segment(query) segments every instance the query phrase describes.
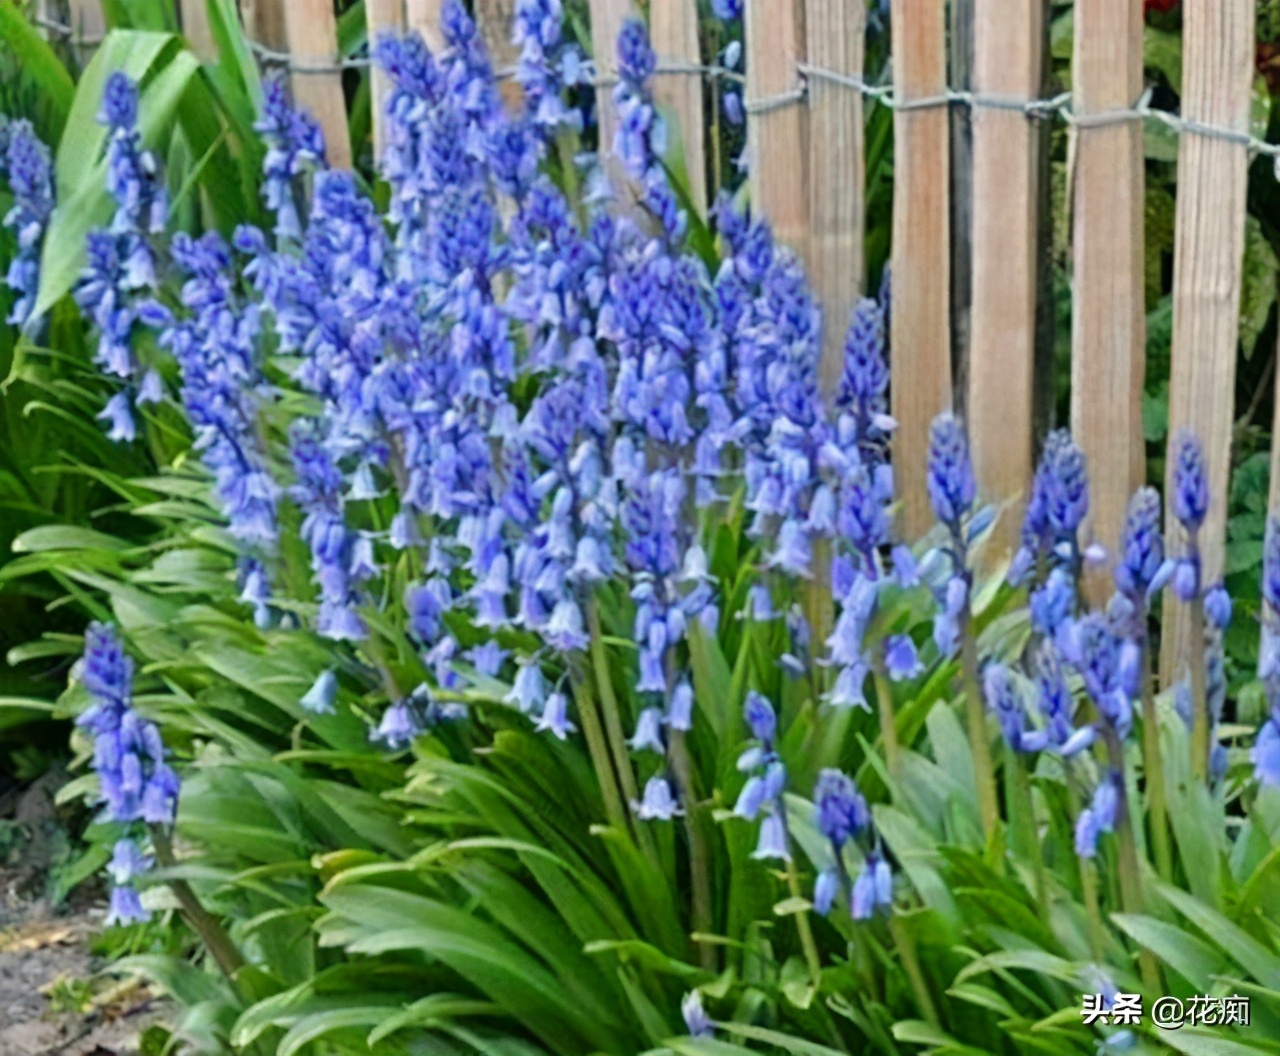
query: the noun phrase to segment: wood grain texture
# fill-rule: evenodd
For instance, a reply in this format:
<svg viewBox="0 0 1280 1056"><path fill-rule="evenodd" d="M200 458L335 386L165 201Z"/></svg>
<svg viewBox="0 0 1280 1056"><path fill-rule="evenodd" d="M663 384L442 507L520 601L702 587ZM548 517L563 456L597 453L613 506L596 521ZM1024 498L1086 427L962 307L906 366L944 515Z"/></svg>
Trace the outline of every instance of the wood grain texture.
<svg viewBox="0 0 1280 1056"><path fill-rule="evenodd" d="M1243 146L1191 133L1182 135L1178 156L1169 424L1170 453L1182 429L1192 430L1203 441L1210 486L1209 512L1199 537L1206 585L1222 576L1246 207L1247 153ZM1183 75L1182 116L1188 120L1248 132L1254 51L1254 5L1248 0L1187 0L1183 5ZM1161 669L1165 681L1177 676L1177 658L1184 655L1187 642L1187 609L1166 592L1165 635ZM1184 541L1171 513L1166 513L1167 534L1173 554L1181 552Z"/></svg>
<svg viewBox="0 0 1280 1056"><path fill-rule="evenodd" d="M379 38L385 34L403 32L405 25L405 13L402 0L365 0L368 35L371 45L375 45ZM391 80L376 61L370 69L371 107L375 159L381 158L385 144L384 113L385 102L391 89Z"/></svg>
<svg viewBox="0 0 1280 1056"><path fill-rule="evenodd" d="M514 68L519 58L519 49L514 44L512 39L516 0L475 0L475 16L495 70ZM516 113L523 107L523 95L519 82L512 77L506 77L499 82L499 91L509 112Z"/></svg>
<svg viewBox="0 0 1280 1056"><path fill-rule="evenodd" d="M182 32L190 48L201 61L213 62L217 60L217 50L208 16L207 0L180 0L179 10Z"/></svg>
<svg viewBox="0 0 1280 1056"><path fill-rule="evenodd" d="M1017 543L1025 495L1032 475L1032 419L1037 277L1038 131L1021 111L977 106L973 116L973 256L970 365L968 381L968 423L980 493L985 500L1008 503L994 533L989 559L997 561ZM1041 82L1043 0L976 0L974 83L977 94L1024 102L1038 96Z"/></svg>
<svg viewBox="0 0 1280 1056"><path fill-rule="evenodd" d="M1072 393L1071 428L1086 457L1090 480L1090 514L1083 537L1101 542L1114 556L1121 536L1129 497L1145 478L1145 452L1141 415L1145 365L1145 324L1143 270L1144 181L1142 124L1138 121L1077 130L1074 148ZM1082 116L1129 108L1143 89L1143 21L1141 0L1076 0L1073 109ZM1103 603L1111 590L1109 571L1101 567L1087 579L1087 588L1093 601Z"/></svg>
<svg viewBox="0 0 1280 1056"><path fill-rule="evenodd" d="M440 18L444 0L405 0L406 24L409 29L417 31L432 52L436 54L443 50L444 44L440 26Z"/></svg>
<svg viewBox="0 0 1280 1056"><path fill-rule="evenodd" d="M588 0L591 23L591 41L596 70L597 115L599 134L599 153L611 183L624 199L631 197L625 191L627 178L612 152L617 125L617 116L612 96L613 89L618 79L617 40L624 22L634 14L630 0Z"/></svg>
<svg viewBox="0 0 1280 1056"><path fill-rule="evenodd" d="M82 68L90 62L98 43L106 33L106 22L100 0L70 0L68 7L68 14L73 33L72 44L77 60Z"/></svg>
<svg viewBox="0 0 1280 1056"><path fill-rule="evenodd" d="M809 205L811 280L824 311L824 336L821 373L824 395L835 395L843 365L844 337L852 311L864 288L865 165L863 99L861 93L814 77L809 82ZM863 74L866 25L866 0L808 0L805 16L808 62L856 78Z"/></svg>
<svg viewBox="0 0 1280 1056"><path fill-rule="evenodd" d="M284 23L284 5L278 0L240 0L239 7L241 18L247 33L251 40L274 50L284 50L287 46Z"/></svg>
<svg viewBox="0 0 1280 1056"><path fill-rule="evenodd" d="M799 100L762 113L749 113L747 154L750 201L754 212L768 219L778 239L808 261L809 244L807 107ZM748 103L770 99L800 86L796 63L804 59L804 0L747 0L745 11Z"/></svg>
<svg viewBox="0 0 1280 1056"><path fill-rule="evenodd" d="M340 73L336 71L312 72L294 69L291 74L291 87L295 104L309 110L324 131L328 161L334 168L351 168L351 153L345 102ZM288 0L283 4L285 34L289 50L295 63L302 65L334 65L338 59L336 20L332 0Z"/></svg>
<svg viewBox="0 0 1280 1056"><path fill-rule="evenodd" d="M934 521L926 489L929 427L935 415L952 406L950 315L949 119L945 107L897 111L894 116L895 162L891 311L892 413L900 424L894 440L894 470L903 504L903 526L908 538L919 538ZM895 28L893 60L899 102L941 94L946 85L946 16L944 0L894 0L892 15Z"/></svg>
<svg viewBox="0 0 1280 1056"><path fill-rule="evenodd" d="M654 98L671 121L670 136L673 145L678 140L681 146L688 179L690 196L699 214L705 214L707 203L706 176L706 139L702 77L687 73L659 73L654 80ZM661 0L650 5L650 26L651 40L659 61L672 60L694 65L701 64L696 0Z"/></svg>

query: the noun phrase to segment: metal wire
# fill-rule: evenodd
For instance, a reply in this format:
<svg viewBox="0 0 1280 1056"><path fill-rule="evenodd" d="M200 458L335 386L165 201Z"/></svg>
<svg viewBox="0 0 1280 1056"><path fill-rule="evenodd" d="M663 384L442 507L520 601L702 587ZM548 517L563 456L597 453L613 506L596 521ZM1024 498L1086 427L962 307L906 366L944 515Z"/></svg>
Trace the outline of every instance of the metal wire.
<svg viewBox="0 0 1280 1056"><path fill-rule="evenodd" d="M1020 112L1033 121L1060 118L1071 128L1093 129L1131 122L1157 122L1179 135L1192 135L1214 139L1245 148L1249 153L1277 159L1277 176L1280 180L1280 144L1269 143L1245 131L1186 119L1175 113L1150 106L1151 90L1145 91L1131 107L1077 115L1071 107L1070 92L1043 99L1025 99L950 89L933 95L907 99L899 98L895 84L870 84L860 78L800 61L796 65L797 85L770 96L744 99L743 107L747 114L759 115L801 103L808 97L810 84L818 81L852 90L891 109L906 112L960 106L975 110L985 109ZM368 68L373 61L367 54L332 62L299 62L290 53L271 49L251 39L250 47L261 61L302 73L329 73ZM743 84L746 80L740 72L718 64L700 64L666 57L658 61L656 73L703 76ZM76 45L90 46L101 43L102 37L80 36L73 26L36 16L33 23ZM588 72L585 82L605 89L617 80L598 77L590 64L586 64ZM515 76L516 70L511 66L496 71L500 80Z"/></svg>

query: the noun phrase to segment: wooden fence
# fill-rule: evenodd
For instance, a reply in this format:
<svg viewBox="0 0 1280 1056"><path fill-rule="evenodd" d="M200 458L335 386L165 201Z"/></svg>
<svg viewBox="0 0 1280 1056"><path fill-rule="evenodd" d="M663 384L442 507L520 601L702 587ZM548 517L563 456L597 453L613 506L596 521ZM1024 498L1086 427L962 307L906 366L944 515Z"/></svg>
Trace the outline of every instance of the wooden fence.
<svg viewBox="0 0 1280 1056"><path fill-rule="evenodd" d="M924 482L929 423L938 410L964 407L983 497L1008 504L997 535L1005 551L1015 545L1036 442L1033 432L1039 223L1043 222L1039 139L1047 121L1066 121L1071 130L1072 378L1071 427L1088 458L1092 484L1091 536L1114 547L1129 496L1145 475L1141 413L1145 338L1143 288L1144 123L1161 120L1179 133L1169 435L1191 428L1205 443L1213 494L1202 542L1207 580L1222 574L1248 163L1254 151L1278 152L1248 135L1255 23L1252 0L1184 0L1182 114L1155 113L1143 102L1143 0L1075 0L1072 95L1045 101L1044 0L891 0L894 85L875 88L862 81L867 0L745 0L750 195L780 237L803 257L828 313L822 377L829 388L838 376L844 324L865 283L863 122L865 101L894 107L895 181L893 226L892 409L900 424L895 457L908 533L922 531L931 520ZM258 44L290 54L294 93L322 122L336 164L350 164L333 0L240 0L246 27ZM707 203L703 161L708 124L698 67L716 59L699 53L697 0L650 0L651 34L661 62L655 93L675 116L689 166L693 201ZM364 0L370 35L409 26L438 47L440 0ZM602 91L614 76L614 36L634 10L629 0L589 0L597 79ZM479 23L499 66L515 61L509 35L515 0L473 0ZM186 29L198 51L208 47L197 0L181 0ZM72 0L82 25L102 26L94 0ZM601 105L602 144L611 144L612 110ZM1170 645L1185 633L1172 609ZM375 111L386 82L373 73ZM952 136L958 115L972 138ZM957 318L968 332L952 335Z"/></svg>

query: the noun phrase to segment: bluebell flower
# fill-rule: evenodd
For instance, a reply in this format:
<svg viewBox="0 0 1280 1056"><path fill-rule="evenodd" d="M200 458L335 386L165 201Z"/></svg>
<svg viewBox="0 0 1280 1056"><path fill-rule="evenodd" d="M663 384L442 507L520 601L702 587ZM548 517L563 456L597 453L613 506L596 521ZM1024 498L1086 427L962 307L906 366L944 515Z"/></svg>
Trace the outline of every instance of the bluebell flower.
<svg viewBox="0 0 1280 1056"><path fill-rule="evenodd" d="M947 658L955 655L959 647L960 619L967 607L969 586L967 578L963 575L954 575L947 581L933 627L933 639L942 657Z"/></svg>
<svg viewBox="0 0 1280 1056"><path fill-rule="evenodd" d="M661 820L666 821L683 815L684 811L673 793L669 782L664 777L654 776L647 780L641 802L631 804L639 820Z"/></svg>
<svg viewBox="0 0 1280 1056"><path fill-rule="evenodd" d="M1038 633L1051 637L1071 618L1076 602L1075 578L1062 568L1055 568L1041 586L1032 591L1030 598L1030 612L1033 626Z"/></svg>
<svg viewBox="0 0 1280 1056"><path fill-rule="evenodd" d="M541 715L535 725L535 730L539 732L547 731L560 740L566 740L569 733L576 731L576 727L568 718L568 701L566 695L559 691L554 691L546 698Z"/></svg>
<svg viewBox="0 0 1280 1056"><path fill-rule="evenodd" d="M1225 631L1230 623L1232 614L1232 603L1229 595L1222 584L1218 583L1207 591L1203 601L1205 614L1211 626L1219 631Z"/></svg>
<svg viewBox="0 0 1280 1056"><path fill-rule="evenodd" d="M923 665L919 658L913 641L908 635L900 634L887 637L884 644L886 673L892 681L906 681L916 678L923 670Z"/></svg>
<svg viewBox="0 0 1280 1056"><path fill-rule="evenodd" d="M780 812L771 812L766 814L761 824L759 836L756 848L752 853L752 857L758 860L772 860L791 861L791 855L788 836L784 818Z"/></svg>
<svg viewBox="0 0 1280 1056"><path fill-rule="evenodd" d="M1035 654L1035 665L1037 696L1037 705L1045 723L1043 732L1047 744L1057 747L1065 754L1070 754L1065 747L1076 733L1074 722L1075 701L1069 690L1057 649L1051 641L1044 641ZM1074 750L1085 748L1087 744L1072 745Z"/></svg>
<svg viewBox="0 0 1280 1056"><path fill-rule="evenodd" d="M33 314L39 286L39 262L43 237L54 207L54 190L49 149L38 137L29 121L17 119L0 128L0 169L7 178L14 203L3 219L4 226L14 234L18 249L9 264L5 282L17 296L6 320L16 326L23 326Z"/></svg>
<svg viewBox="0 0 1280 1056"><path fill-rule="evenodd" d="M1089 494L1084 455L1067 430L1056 430L1047 436L1042 456L1044 516L1055 540L1073 540L1088 510Z"/></svg>
<svg viewBox="0 0 1280 1056"><path fill-rule="evenodd" d="M110 894L108 910L104 923L107 927L116 926L123 926L135 923L142 923L150 920L150 913L143 906L135 888L128 885L113 886Z"/></svg>
<svg viewBox="0 0 1280 1056"><path fill-rule="evenodd" d="M151 870L154 865L154 856L145 853L138 841L130 837L124 837L115 842L111 859L107 866L107 871L113 883L117 886L128 885Z"/></svg>
<svg viewBox="0 0 1280 1056"><path fill-rule="evenodd" d="M1161 504L1158 492L1149 486L1136 491L1128 505L1119 558L1114 573L1117 588L1131 597L1149 600L1165 572L1164 540L1161 531Z"/></svg>
<svg viewBox="0 0 1280 1056"><path fill-rule="evenodd" d="M1250 752L1250 757L1255 769L1255 776L1262 785L1272 787L1280 786L1280 721L1273 715L1260 728L1255 742Z"/></svg>
<svg viewBox="0 0 1280 1056"><path fill-rule="evenodd" d="M1202 445L1197 436L1184 430L1176 440L1174 456L1172 507L1174 514L1189 534L1194 534L1203 523L1208 510L1209 500L1209 491Z"/></svg>
<svg viewBox="0 0 1280 1056"><path fill-rule="evenodd" d="M1280 704L1280 518L1271 513L1267 519L1264 541L1261 593L1263 602L1261 617L1261 638L1259 654L1258 675L1267 691L1268 699L1273 708Z"/></svg>
<svg viewBox="0 0 1280 1056"><path fill-rule="evenodd" d="M708 1016L703 1007L700 993L695 990L685 995L681 1003L681 1012L688 1034L694 1037L714 1037L714 1023Z"/></svg>
<svg viewBox="0 0 1280 1056"><path fill-rule="evenodd" d="M825 869L820 871L815 881L813 900L814 911L823 916L828 915L840 891L840 875L835 869Z"/></svg>
<svg viewBox="0 0 1280 1056"><path fill-rule="evenodd" d="M633 751L649 750L663 755L666 750L661 731L663 718L661 708L650 707L642 710L637 721L635 734L627 743Z"/></svg>
<svg viewBox="0 0 1280 1056"><path fill-rule="evenodd" d="M300 703L303 709L313 714L333 714L338 687L337 677L334 670L330 668L321 672L305 695L301 698Z"/></svg>
<svg viewBox="0 0 1280 1056"><path fill-rule="evenodd" d="M297 238L302 234L295 194L294 180L311 168L323 167L325 163L325 145L323 132L317 121L308 113L291 107L283 81L275 78L265 78L262 84L263 96L262 112L254 127L267 143L267 153L263 162L264 176L262 195L269 211L275 215L275 233L282 238Z"/></svg>
<svg viewBox="0 0 1280 1056"><path fill-rule="evenodd" d="M892 874L887 861L876 852L867 857L862 870L853 885L851 899L851 914L854 920L867 920L872 918L879 909L891 909L893 902L893 889Z"/></svg>
<svg viewBox="0 0 1280 1056"><path fill-rule="evenodd" d="M392 704L385 710L378 726L371 732L371 739L379 742L391 750L397 750L409 746L421 731L419 724L408 702L402 700Z"/></svg>
<svg viewBox="0 0 1280 1056"><path fill-rule="evenodd" d="M1082 811L1077 821L1075 833L1075 848L1078 855L1084 858L1096 857L1098 839L1102 834L1114 831L1119 801L1119 775L1109 770L1096 788L1090 806Z"/></svg>
<svg viewBox="0 0 1280 1056"><path fill-rule="evenodd" d="M935 514L940 521L955 528L972 506L976 493L976 485L966 436L960 422L949 411L936 416L931 427L928 481L928 490Z"/></svg>
<svg viewBox="0 0 1280 1056"><path fill-rule="evenodd" d="M499 673L510 652L502 648L496 641L491 640L473 647L464 654L478 673L487 677L496 677Z"/></svg>
<svg viewBox="0 0 1280 1056"><path fill-rule="evenodd" d="M777 730L777 719L772 704L761 694L753 690L748 692L744 705L744 716L753 737L767 745L771 745Z"/></svg>
<svg viewBox="0 0 1280 1056"><path fill-rule="evenodd" d="M137 438L137 428L128 394L124 392L118 392L109 399L106 405L96 418L109 423L108 438L116 442L130 442Z"/></svg>
<svg viewBox="0 0 1280 1056"><path fill-rule="evenodd" d="M743 9L743 0L712 0L711 7L716 17L722 21L729 22L735 21L741 18Z"/></svg>
<svg viewBox="0 0 1280 1056"><path fill-rule="evenodd" d="M1027 719L1025 703L1007 667L1001 663L991 662L985 668L983 674L983 689L987 705L996 717L1006 744L1015 751L1033 751L1039 746L1040 738L1027 731Z"/></svg>
<svg viewBox="0 0 1280 1056"><path fill-rule="evenodd" d="M833 843L837 851L849 840L856 837L869 826L871 819L869 808L853 780L841 771L834 769L825 769L820 772L814 793L815 825L824 836Z"/></svg>
<svg viewBox="0 0 1280 1056"><path fill-rule="evenodd" d="M671 695L666 716L666 722L673 731L686 732L692 729L694 701L694 692L689 680L685 679L679 682Z"/></svg>
<svg viewBox="0 0 1280 1056"><path fill-rule="evenodd" d="M511 691L503 698L505 702L516 706L526 714L541 713L548 694L548 687L540 666L535 659L520 663Z"/></svg>

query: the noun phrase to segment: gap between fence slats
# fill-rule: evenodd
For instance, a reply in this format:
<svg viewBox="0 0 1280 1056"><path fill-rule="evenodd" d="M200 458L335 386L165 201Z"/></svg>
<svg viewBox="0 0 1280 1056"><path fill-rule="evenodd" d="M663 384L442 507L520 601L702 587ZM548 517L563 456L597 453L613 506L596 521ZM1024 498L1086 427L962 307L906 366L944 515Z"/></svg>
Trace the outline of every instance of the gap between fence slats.
<svg viewBox="0 0 1280 1056"><path fill-rule="evenodd" d="M968 420L980 493L986 498L1009 503L996 527L992 561L1011 550L1018 537L1025 494L1032 471L1032 415L1037 276L1037 126L1018 111L983 107L973 113L973 258ZM975 0L975 92L1022 101L1037 98L1041 84L1043 0Z"/></svg>
<svg viewBox="0 0 1280 1056"><path fill-rule="evenodd" d="M863 96L826 80L813 80L809 87L809 206L811 281L824 309L824 335L821 372L823 391L829 396L835 395L842 369L845 329L865 283L864 242L865 190ZM809 0L806 12L807 62L861 79L865 48L866 0Z"/></svg>
<svg viewBox="0 0 1280 1056"><path fill-rule="evenodd" d="M674 145L678 141L682 147L690 197L700 215L705 213L707 204L705 148L705 120L703 102L703 85L701 77L679 72L655 75L654 98L673 121L671 140ZM662 0L650 5L650 35L655 52L663 58L698 66L701 62L697 0Z"/></svg>
<svg viewBox="0 0 1280 1056"><path fill-rule="evenodd" d="M208 16L207 0L180 0L179 11L183 35L194 54L203 61L213 62L217 60L217 50Z"/></svg>
<svg viewBox="0 0 1280 1056"><path fill-rule="evenodd" d="M745 27L747 60L748 160L749 191L753 213L768 219L776 236L808 262L809 234L807 162L807 108L800 103L797 63L804 60L804 8L802 0L746 0ZM768 103L768 109L758 110L752 104ZM797 91L794 102L787 95Z"/></svg>
<svg viewBox="0 0 1280 1056"><path fill-rule="evenodd" d="M1146 475L1141 413L1145 358L1145 328L1143 266L1144 183L1142 123L1138 121L1076 130L1074 147L1073 236L1072 431L1086 456L1090 477L1090 517L1084 533L1116 553L1129 497ZM1141 91L1143 74L1143 25L1141 5L1110 0L1077 0L1075 11L1074 110L1079 116L1127 107ZM1102 604L1110 593L1110 575L1105 567L1092 572L1086 583L1091 599Z"/></svg>
<svg viewBox="0 0 1280 1056"><path fill-rule="evenodd" d="M1243 256L1248 155L1244 146L1205 136L1185 135L1179 145L1173 292L1173 327L1169 408L1170 454L1182 429L1192 429L1204 444L1211 493L1207 520L1200 533L1204 583L1212 583L1222 576ZM1250 0L1186 0L1183 6L1183 70L1182 113L1185 119L1248 132L1254 56L1254 9ZM1165 681L1178 677L1173 658L1186 655L1188 625L1186 608L1167 591L1161 672ZM1166 527L1174 553L1182 552L1183 539L1171 512L1166 513ZM1166 479L1166 510L1171 493Z"/></svg>
<svg viewBox="0 0 1280 1056"><path fill-rule="evenodd" d="M82 68L90 62L96 46L90 41L101 41L106 31L106 24L104 14L100 0L70 0L69 9L70 22L74 33L74 49L77 60Z"/></svg>
<svg viewBox="0 0 1280 1056"><path fill-rule="evenodd" d="M951 406L949 183L949 130L947 109L898 110L894 116L895 144L895 180L891 303L892 411L900 426L894 442L896 478L903 503L903 526L909 538L918 538L933 522L926 486L929 425L936 414ZM894 61L898 101L929 98L945 90L946 72L945 3L941 0L893 0Z"/></svg>
<svg viewBox="0 0 1280 1056"><path fill-rule="evenodd" d="M402 0L365 0L369 43L372 52L382 34L402 32L405 26L405 13ZM391 80L376 61L370 68L370 100L375 158L381 158L385 144L384 115L385 102L391 88Z"/></svg>

